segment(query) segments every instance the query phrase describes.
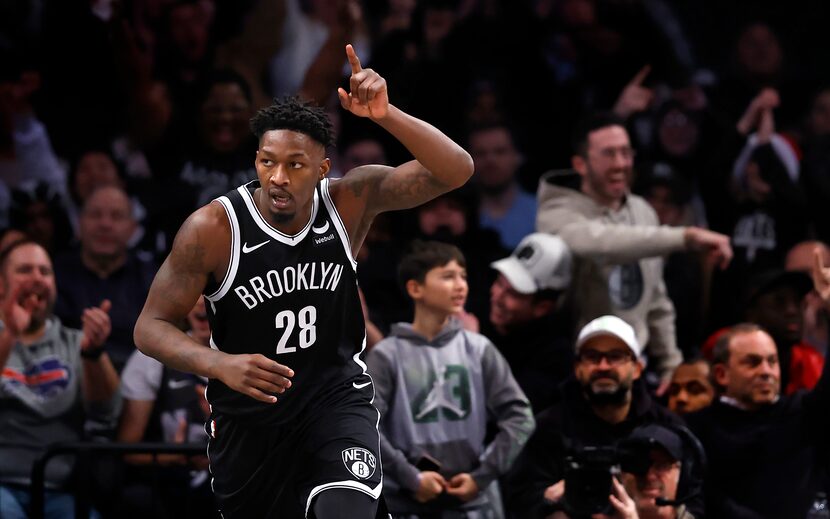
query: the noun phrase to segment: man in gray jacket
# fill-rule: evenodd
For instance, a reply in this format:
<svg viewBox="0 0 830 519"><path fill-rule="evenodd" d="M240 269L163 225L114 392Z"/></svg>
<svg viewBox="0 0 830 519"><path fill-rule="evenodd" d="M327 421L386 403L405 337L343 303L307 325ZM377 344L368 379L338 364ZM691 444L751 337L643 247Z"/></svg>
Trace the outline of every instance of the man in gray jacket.
<svg viewBox="0 0 830 519"><path fill-rule="evenodd" d="M727 236L696 227L676 227L659 226L656 214L644 199L629 192L634 152L622 121L613 115L597 114L583 121L576 132L572 171L554 171L542 176L538 192L537 230L559 235L571 249L575 259L571 290L580 296L574 297L579 327L605 313L617 315L634 326L639 343L647 345L647 351L662 381L661 389L666 388L673 369L683 358L676 344L674 307L667 294L663 279L663 255L685 249L705 251L722 269L732 260L732 250Z"/></svg>

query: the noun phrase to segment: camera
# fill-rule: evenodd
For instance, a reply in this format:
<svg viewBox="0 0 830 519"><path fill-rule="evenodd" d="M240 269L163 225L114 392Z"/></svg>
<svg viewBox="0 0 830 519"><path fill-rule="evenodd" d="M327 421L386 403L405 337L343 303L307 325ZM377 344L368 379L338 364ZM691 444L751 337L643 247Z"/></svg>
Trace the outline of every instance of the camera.
<svg viewBox="0 0 830 519"><path fill-rule="evenodd" d="M651 465L650 451L655 447L663 448L672 458L681 462L681 471L676 495L672 499L658 498L657 506L677 506L700 496L706 467L706 457L702 446L697 438L685 426L649 424L638 427L626 438L611 446L577 446L570 440L564 467L565 493L561 506L571 519L582 519L598 513L613 514L613 509L607 497L612 494L612 478L623 472L645 476Z"/></svg>
<svg viewBox="0 0 830 519"><path fill-rule="evenodd" d="M607 497L612 494L612 478L623 472L642 474L648 471L649 465L649 452L646 444L631 442L622 442L614 446L584 446L574 450L565 458L565 493L562 504L565 511L572 519L587 517L597 513L612 514L614 510Z"/></svg>

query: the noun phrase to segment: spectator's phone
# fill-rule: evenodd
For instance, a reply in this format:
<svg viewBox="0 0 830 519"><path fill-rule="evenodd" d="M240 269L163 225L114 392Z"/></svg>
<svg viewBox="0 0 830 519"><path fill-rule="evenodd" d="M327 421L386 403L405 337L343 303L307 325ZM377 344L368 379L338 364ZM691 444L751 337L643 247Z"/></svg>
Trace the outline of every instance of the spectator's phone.
<svg viewBox="0 0 830 519"><path fill-rule="evenodd" d="M418 470L422 472L425 471L430 471L439 472L441 469L441 463L437 460L428 454L423 454L415 465Z"/></svg>

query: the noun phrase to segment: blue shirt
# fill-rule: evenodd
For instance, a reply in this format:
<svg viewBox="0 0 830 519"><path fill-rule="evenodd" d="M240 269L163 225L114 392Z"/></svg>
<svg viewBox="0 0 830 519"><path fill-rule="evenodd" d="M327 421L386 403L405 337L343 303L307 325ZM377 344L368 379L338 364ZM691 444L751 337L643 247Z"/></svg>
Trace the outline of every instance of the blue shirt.
<svg viewBox="0 0 830 519"><path fill-rule="evenodd" d="M513 203L506 213L501 218L495 218L481 211L479 225L483 228L492 229L498 233L504 246L509 249L514 249L525 236L535 231L536 212L537 206L535 197L519 188L516 193Z"/></svg>

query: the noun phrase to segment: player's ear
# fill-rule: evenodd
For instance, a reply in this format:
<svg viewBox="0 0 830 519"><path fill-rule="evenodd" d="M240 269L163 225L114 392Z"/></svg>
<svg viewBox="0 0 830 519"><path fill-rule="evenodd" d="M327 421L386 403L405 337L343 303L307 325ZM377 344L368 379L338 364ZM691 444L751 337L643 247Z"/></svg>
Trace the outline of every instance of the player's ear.
<svg viewBox="0 0 830 519"><path fill-rule="evenodd" d="M325 158L321 163L320 166L318 179L321 180L327 176L330 170L331 166L331 161L329 158Z"/></svg>

